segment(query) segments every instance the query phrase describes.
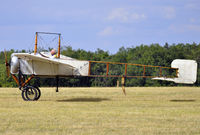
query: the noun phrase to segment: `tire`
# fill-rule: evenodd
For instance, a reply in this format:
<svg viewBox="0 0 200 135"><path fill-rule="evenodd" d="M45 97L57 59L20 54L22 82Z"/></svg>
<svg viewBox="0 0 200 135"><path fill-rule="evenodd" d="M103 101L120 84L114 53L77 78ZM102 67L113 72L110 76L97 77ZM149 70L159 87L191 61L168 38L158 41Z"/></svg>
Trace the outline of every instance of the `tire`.
<svg viewBox="0 0 200 135"><path fill-rule="evenodd" d="M21 94L24 101L28 101L28 100L25 93L26 90L23 90Z"/></svg>
<svg viewBox="0 0 200 135"><path fill-rule="evenodd" d="M39 88L37 87L35 87L37 91L37 97L34 99L37 100L40 98L41 95L41 92Z"/></svg>
<svg viewBox="0 0 200 135"><path fill-rule="evenodd" d="M28 101L33 101L36 100L38 96L37 96L38 95L38 91L37 88L33 87L33 86L26 86L26 88L25 88L25 96ZM24 95L24 94L21 94ZM23 93L23 92L22 92Z"/></svg>

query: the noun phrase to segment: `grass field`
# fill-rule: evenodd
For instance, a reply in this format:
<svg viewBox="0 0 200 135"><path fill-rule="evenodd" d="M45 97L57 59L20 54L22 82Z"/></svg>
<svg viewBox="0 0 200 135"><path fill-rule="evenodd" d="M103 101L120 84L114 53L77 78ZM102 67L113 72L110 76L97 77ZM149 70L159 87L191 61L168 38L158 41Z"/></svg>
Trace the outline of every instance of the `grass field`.
<svg viewBox="0 0 200 135"><path fill-rule="evenodd" d="M29 101L23 101L21 97L21 92L16 88L0 88L0 134L7 135L64 135L68 134L81 135L96 134L105 135L103 134L112 135L126 135L163 134L167 135L171 134L176 135L185 135L200 134L200 88L194 87L136 87L132 88L126 88L127 96L123 95L121 88L60 88L60 92L56 93L54 88L41 88L42 94L41 98L37 101L27 102Z"/></svg>

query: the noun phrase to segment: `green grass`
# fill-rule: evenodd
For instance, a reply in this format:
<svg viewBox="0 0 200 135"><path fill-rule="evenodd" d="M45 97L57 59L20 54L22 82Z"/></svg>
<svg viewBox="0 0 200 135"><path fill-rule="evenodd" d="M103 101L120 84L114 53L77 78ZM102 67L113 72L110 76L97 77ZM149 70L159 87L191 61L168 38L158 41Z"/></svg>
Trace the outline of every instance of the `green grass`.
<svg viewBox="0 0 200 135"><path fill-rule="evenodd" d="M60 92L56 93L54 88L41 88L42 95L39 101L28 102L22 100L20 91L16 88L0 88L0 134L7 135L53 135L68 134L81 135L96 134L105 135L103 134L112 135L132 135L134 134L139 135L150 134L148 135L163 134L169 135L170 134L176 135L200 134L200 88L194 87L136 87L132 88L126 88L127 96L123 95L121 88L60 88Z"/></svg>

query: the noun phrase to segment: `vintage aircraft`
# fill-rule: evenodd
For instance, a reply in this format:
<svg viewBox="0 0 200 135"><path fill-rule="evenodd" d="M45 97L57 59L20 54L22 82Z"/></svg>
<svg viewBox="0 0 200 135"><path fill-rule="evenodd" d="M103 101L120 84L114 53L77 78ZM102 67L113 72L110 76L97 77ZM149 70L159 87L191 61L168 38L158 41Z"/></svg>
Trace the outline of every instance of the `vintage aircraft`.
<svg viewBox="0 0 200 135"><path fill-rule="evenodd" d="M56 33L36 32L35 39L35 44L34 53L13 53L9 64L7 60L6 51L5 52L5 60L7 75L11 74L13 78L16 82L18 84L19 88L22 92L22 98L27 101L39 100L41 92L37 86L32 86L28 83L35 77L45 77L50 78L55 77L57 81L57 85L56 92L58 92L58 83L59 77L72 77L79 76L100 77L116 77L121 78L123 92L126 94L124 86L125 78L134 77L151 78L157 80L161 80L172 81L176 83L192 84L196 82L197 70L197 65L196 61L192 60L188 60L178 59L174 60L171 64L171 67L167 67L146 65L127 63L109 62L97 61L93 61L79 60L65 56L60 54L60 50L61 44L60 39L61 33ZM56 58L52 58L50 52L38 52L38 42L37 40L38 34L54 34L58 35L58 52ZM92 67L95 64L99 64L104 65L104 73L92 73ZM134 66L138 67L142 70L142 74L138 75L129 74L129 70L133 70ZM121 67L121 72L118 74L114 74L111 72L111 68L113 65L117 65ZM147 68L154 68L158 70L158 74L147 74ZM164 75L165 70L173 70L173 75Z"/></svg>

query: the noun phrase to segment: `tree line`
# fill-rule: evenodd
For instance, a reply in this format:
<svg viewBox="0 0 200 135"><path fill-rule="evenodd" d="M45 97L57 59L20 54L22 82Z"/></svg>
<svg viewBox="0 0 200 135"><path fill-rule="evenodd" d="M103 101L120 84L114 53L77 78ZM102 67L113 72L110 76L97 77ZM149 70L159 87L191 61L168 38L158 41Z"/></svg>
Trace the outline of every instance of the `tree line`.
<svg viewBox="0 0 200 135"><path fill-rule="evenodd" d="M77 59L82 60L105 61L116 62L141 64L148 65L162 66L171 67L171 62L175 59L189 59L196 60L199 65L200 60L200 44L194 43L189 44L189 43L185 44L179 43L181 44L171 44L165 43L164 47L158 44L144 45L129 47L128 48L122 47L114 54L109 53L109 51L105 51L101 49L97 49L95 52L90 51L86 51L82 49L74 49L70 46L64 46L61 50L61 54L67 56ZM105 78L83 77L76 77L72 78L59 78L60 86L79 87L83 86L88 87L96 86L97 87L110 86L112 87L117 85L117 81L120 81L121 78ZM171 86L184 85L182 84L176 84L172 82L153 80L146 78L126 78L126 86ZM6 75L4 51L0 51L0 87L18 87L12 78L13 77L7 77ZM54 78L35 78L30 84L36 84L40 86L56 86L55 81L56 82ZM10 55L15 52L28 52L25 50L16 50L10 49L12 50L7 51L8 59L10 59ZM193 85L198 86L200 85L200 75L198 72L196 83ZM97 72L104 69L101 69L101 66L94 66L93 72ZM199 72L199 66L198 67Z"/></svg>

